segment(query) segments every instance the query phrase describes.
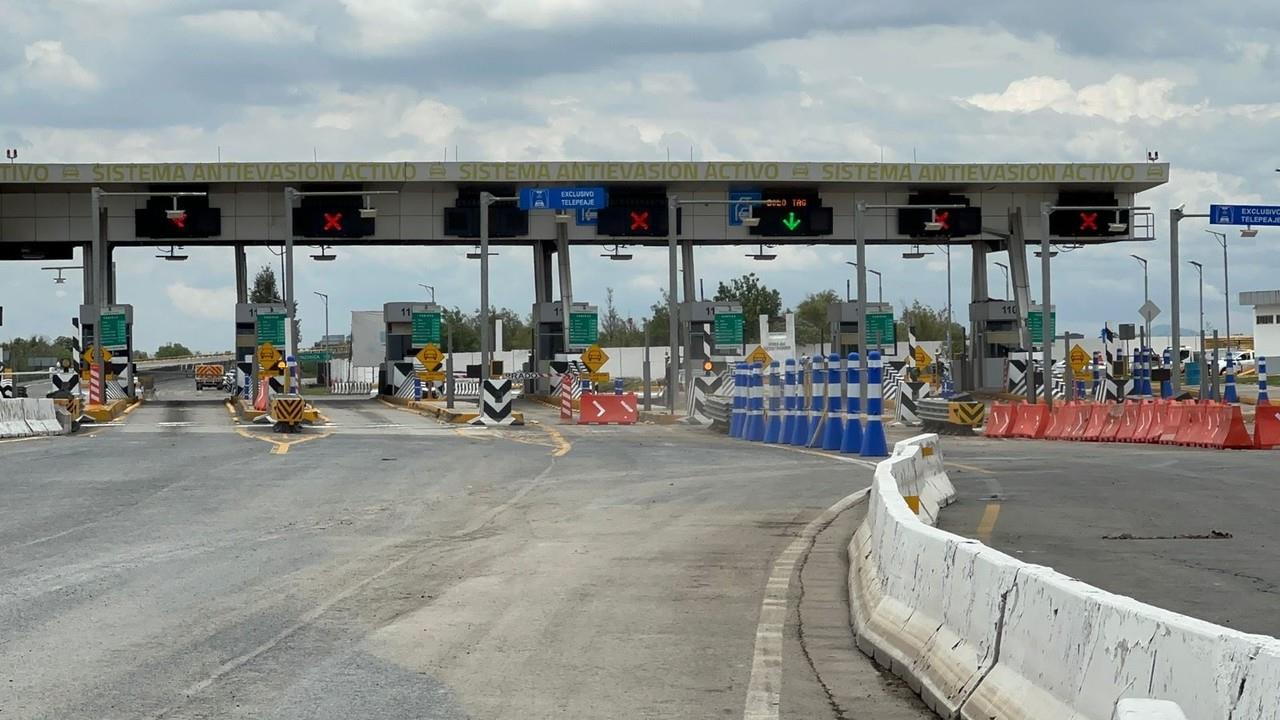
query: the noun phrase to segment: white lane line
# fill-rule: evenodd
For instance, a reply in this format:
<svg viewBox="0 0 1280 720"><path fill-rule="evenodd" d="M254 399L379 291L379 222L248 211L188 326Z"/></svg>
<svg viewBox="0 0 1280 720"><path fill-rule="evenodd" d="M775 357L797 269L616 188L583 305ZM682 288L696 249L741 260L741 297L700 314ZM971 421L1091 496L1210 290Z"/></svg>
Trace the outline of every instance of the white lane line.
<svg viewBox="0 0 1280 720"><path fill-rule="evenodd" d="M743 716L744 720L775 720L779 718L782 673L783 632L787 611L787 599L790 581L798 561L812 545L817 535L844 511L861 501L868 495L870 489L864 489L847 496L824 511L808 525L776 559L766 586L756 633L753 659Z"/></svg>

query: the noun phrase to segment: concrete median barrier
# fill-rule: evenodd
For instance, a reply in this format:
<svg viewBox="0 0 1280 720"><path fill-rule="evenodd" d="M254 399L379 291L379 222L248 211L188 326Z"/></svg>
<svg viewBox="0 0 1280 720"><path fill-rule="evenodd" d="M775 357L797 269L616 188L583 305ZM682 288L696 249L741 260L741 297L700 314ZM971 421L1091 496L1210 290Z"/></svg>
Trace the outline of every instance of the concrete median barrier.
<svg viewBox="0 0 1280 720"><path fill-rule="evenodd" d="M54 435L66 433L66 427L58 420L53 400L45 398L12 398L0 400L0 437L7 438Z"/></svg>
<svg viewBox="0 0 1280 720"><path fill-rule="evenodd" d="M953 495L936 436L921 436L898 443L891 457L877 465L866 516L849 546L851 618L859 648L903 679L939 715L969 719L1034 720L1171 720L1184 717L1271 720L1280 716L1280 640L1247 634L1157 608L1095 588L1045 567L1027 564L978 542L938 530L932 524Z"/></svg>

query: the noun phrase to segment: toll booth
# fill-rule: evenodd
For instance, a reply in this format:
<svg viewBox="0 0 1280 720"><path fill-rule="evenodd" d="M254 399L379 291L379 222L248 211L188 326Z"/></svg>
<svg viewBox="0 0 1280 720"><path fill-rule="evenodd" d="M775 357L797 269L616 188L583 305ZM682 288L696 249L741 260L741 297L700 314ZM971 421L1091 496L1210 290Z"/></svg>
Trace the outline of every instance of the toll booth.
<svg viewBox="0 0 1280 720"><path fill-rule="evenodd" d="M426 390L445 380L444 364L442 308L434 303L408 302L393 302L384 304L383 315L386 354L379 376L379 394L410 399L417 397L419 389Z"/></svg>
<svg viewBox="0 0 1280 720"><path fill-rule="evenodd" d="M989 299L985 301L969 303L969 315L976 332L976 346L980 356L974 359L975 386L987 390L999 390L1004 381L1005 364L1010 355L1022 351L1022 340L1019 328L1019 316L1016 303L1012 300Z"/></svg>
<svg viewBox="0 0 1280 720"><path fill-rule="evenodd" d="M566 325L561 301L533 303L532 312L534 320L533 363L530 369L542 374L549 374L551 362L561 358L576 359L578 354L598 341L599 313L598 306L583 302L571 302L568 322L568 346L566 347ZM552 390L549 384L544 384L545 378L537 378L535 392L546 394Z"/></svg>
<svg viewBox="0 0 1280 720"><path fill-rule="evenodd" d="M970 303L969 308L970 319L976 334L974 346L978 356L972 359L974 387L987 390L1001 390L1005 379L1005 366L1008 359L1020 353L1025 353L1028 345L1034 350L1041 347L1043 315L1041 305L1030 305L1027 318L1027 339L1023 339L1017 305L1014 300L989 299L985 301ZM1056 305L1050 312L1051 331L1056 338Z"/></svg>
<svg viewBox="0 0 1280 720"><path fill-rule="evenodd" d="M112 304L107 305L80 305L79 310L82 355L81 360L82 373L80 385L88 391L90 381L92 360L91 348L96 347L100 336L106 351L104 367L106 377L104 401L128 398L136 399L134 380L135 368L131 360L132 350L133 307L127 304ZM98 325L100 313L102 326L100 334Z"/></svg>
<svg viewBox="0 0 1280 720"><path fill-rule="evenodd" d="M236 384L231 394L241 397L251 404L258 398L258 378L274 379L279 384L282 373L277 366L278 362L262 363L259 358L273 359L275 354L283 356L287 352L286 331L288 313L284 303L237 303L235 311L235 370ZM267 343L271 347L266 351L261 350Z"/></svg>
<svg viewBox="0 0 1280 720"><path fill-rule="evenodd" d="M858 338L861 309L861 302L856 301L834 302L828 306L828 320L830 327L831 351L845 357L849 352L862 352L858 345ZM867 303L867 326L866 338L868 349L879 349L883 356L894 357L899 355L899 341L906 339L897 337L894 313L892 305L887 303Z"/></svg>
<svg viewBox="0 0 1280 720"><path fill-rule="evenodd" d="M745 319L742 306L738 303L709 301L694 301L681 304L679 308L681 325L680 332L685 350L688 367L701 369L704 361L711 360L714 373L725 369L730 358L745 357ZM665 338L654 338L650 340L658 345L666 345Z"/></svg>

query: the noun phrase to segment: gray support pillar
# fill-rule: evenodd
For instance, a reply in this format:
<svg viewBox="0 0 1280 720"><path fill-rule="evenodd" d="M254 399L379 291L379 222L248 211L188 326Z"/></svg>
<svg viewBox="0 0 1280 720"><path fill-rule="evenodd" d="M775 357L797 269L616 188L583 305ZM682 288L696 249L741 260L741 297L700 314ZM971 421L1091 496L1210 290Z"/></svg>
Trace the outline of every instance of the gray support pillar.
<svg viewBox="0 0 1280 720"><path fill-rule="evenodd" d="M551 302L553 298L553 280L551 262L552 256L555 252L555 244L540 240L535 243L533 250L535 302L540 303Z"/></svg>
<svg viewBox="0 0 1280 720"><path fill-rule="evenodd" d="M94 279L96 272L96 267L94 264L93 244L85 244L82 248L83 305L93 305L95 302L94 289L95 291Z"/></svg>
<svg viewBox="0 0 1280 720"><path fill-rule="evenodd" d="M562 318L563 346L567 354L569 350L569 319L573 296L569 247L567 239L567 224L561 223L556 223L556 249Z"/></svg>
<svg viewBox="0 0 1280 720"><path fill-rule="evenodd" d="M989 297L987 258L988 248L987 242L983 240L976 240L971 245L972 260L971 265L971 303L985 303ZM970 371L968 380L969 388L979 388L984 387L983 367L985 358L985 339L979 336L979 323L970 319L969 344Z"/></svg>
<svg viewBox="0 0 1280 720"><path fill-rule="evenodd" d="M1044 201L1041 205L1041 233L1041 293L1042 315L1042 370L1044 378L1045 400L1046 407L1053 408L1052 382L1053 352L1052 318L1053 316L1051 290L1051 266L1052 246L1049 241L1050 233L1050 216L1052 204ZM1028 384L1033 385L1035 375L1031 374ZM1028 367L1029 371L1031 367L1030 361Z"/></svg>
<svg viewBox="0 0 1280 720"><path fill-rule="evenodd" d="M1016 207L1009 213L1010 233L1008 244L1008 257L1015 304L1017 309L1019 340L1021 347L1027 351L1028 369L1030 368L1032 342L1027 321L1028 313L1031 302L1030 295L1026 246L1021 209ZM1034 402L1035 396L1035 384L1030 377L1026 387L1028 400Z"/></svg>
<svg viewBox="0 0 1280 720"><path fill-rule="evenodd" d="M248 297L247 260L245 250L245 245L234 245L234 258L236 282L236 303L248 303Z"/></svg>
<svg viewBox="0 0 1280 720"><path fill-rule="evenodd" d="M106 247L108 261L107 266L107 304L113 304L117 303L117 282L116 263L114 260L114 249L108 244Z"/></svg>
<svg viewBox="0 0 1280 720"><path fill-rule="evenodd" d="M1183 210L1179 207L1170 210L1169 219L1170 290L1171 334L1170 340L1172 357L1171 374L1171 384L1174 398L1181 394L1182 384L1180 294L1179 237L1179 223L1183 216Z"/></svg>
<svg viewBox="0 0 1280 720"><path fill-rule="evenodd" d="M686 308L697 299L697 282L694 261L693 240L686 240L681 245L683 276L683 299ZM692 345L692 324L682 319L680 325L683 335L682 340L685 348L684 361L684 383L687 394L692 392L694 370L693 363L694 352Z"/></svg>

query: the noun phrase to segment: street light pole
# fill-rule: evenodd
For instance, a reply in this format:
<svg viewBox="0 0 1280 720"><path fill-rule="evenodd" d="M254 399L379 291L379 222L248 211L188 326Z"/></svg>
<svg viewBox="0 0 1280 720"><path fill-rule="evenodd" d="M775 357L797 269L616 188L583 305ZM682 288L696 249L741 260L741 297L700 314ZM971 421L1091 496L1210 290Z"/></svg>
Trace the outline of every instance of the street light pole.
<svg viewBox="0 0 1280 720"><path fill-rule="evenodd" d="M668 194L667 198L668 226L668 255L669 269L668 295L669 359L667 373L667 386L665 396L668 413L675 414L675 394L677 386L679 355L679 329L678 308L676 296L678 251L677 242L677 212L679 201L676 195Z"/></svg>
<svg viewBox="0 0 1280 720"><path fill-rule="evenodd" d="M317 291L312 292L322 298L324 306L324 314L325 318L324 325L324 336L322 339L322 345L327 345L328 337L330 332L329 323L329 296L325 293ZM329 383L332 381L331 366L331 359L325 361L326 370L325 377L325 383Z"/></svg>
<svg viewBox="0 0 1280 720"><path fill-rule="evenodd" d="M479 194L480 214L479 222L480 246L480 364L481 388L490 376L489 275L489 209L495 201L495 195L482 190Z"/></svg>
<svg viewBox="0 0 1280 720"><path fill-rule="evenodd" d="M1199 261L1187 261L1191 265L1197 268L1199 276L1199 329L1201 374L1200 391L1200 398L1202 402L1207 396L1207 368L1205 364L1205 336L1203 266Z"/></svg>
<svg viewBox="0 0 1280 720"><path fill-rule="evenodd" d="M435 304L435 290L434 286L429 285L421 283L418 283L419 286L429 291L431 295L431 303Z"/></svg>
<svg viewBox="0 0 1280 720"><path fill-rule="evenodd" d="M1009 268L1007 264L997 262L994 264L1003 270L1005 278L1005 286L1006 290L1004 298L1005 300L1009 300L1010 290L1010 279Z"/></svg>
<svg viewBox="0 0 1280 720"><path fill-rule="evenodd" d="M1209 230L1205 231L1214 236L1222 247L1223 251L1224 297L1224 305L1226 329L1226 350L1229 356L1232 345L1232 340L1230 320L1230 296L1228 262L1228 248L1227 237L1225 233Z"/></svg>
<svg viewBox="0 0 1280 720"><path fill-rule="evenodd" d="M878 303L883 303L883 293L882 272L869 268L865 271L877 276L878 290ZM858 263L851 261L846 261L846 264L856 268L858 267Z"/></svg>
<svg viewBox="0 0 1280 720"><path fill-rule="evenodd" d="M294 273L293 260L294 238L293 213L292 211L295 192L293 187L286 187L284 191L285 203L285 219L284 292L288 323L289 355L296 360L298 349L298 341L296 330L296 311L294 299Z"/></svg>
<svg viewBox="0 0 1280 720"><path fill-rule="evenodd" d="M1149 294L1148 271L1148 261L1144 258L1135 254L1131 254L1132 258L1141 263L1143 269L1144 287L1144 307L1150 301ZM1144 325L1147 341L1151 343L1152 333L1150 320L1144 318Z"/></svg>

